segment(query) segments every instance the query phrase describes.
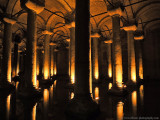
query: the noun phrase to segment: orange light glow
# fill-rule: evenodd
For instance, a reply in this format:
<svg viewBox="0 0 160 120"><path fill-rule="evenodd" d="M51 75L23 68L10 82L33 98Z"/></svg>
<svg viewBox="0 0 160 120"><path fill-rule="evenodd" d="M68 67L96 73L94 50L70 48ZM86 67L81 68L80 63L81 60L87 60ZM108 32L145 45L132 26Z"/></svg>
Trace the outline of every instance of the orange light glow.
<svg viewBox="0 0 160 120"><path fill-rule="evenodd" d="M112 83L109 83L108 89L110 90L112 87Z"/></svg>
<svg viewBox="0 0 160 120"><path fill-rule="evenodd" d="M99 88L97 86L95 89L95 100L99 100Z"/></svg>
<svg viewBox="0 0 160 120"><path fill-rule="evenodd" d="M108 44L108 75L111 79L112 75L112 67L111 54L111 44Z"/></svg>
<svg viewBox="0 0 160 120"><path fill-rule="evenodd" d="M142 84L139 89L140 89L140 94L141 104L143 104L144 92L144 88Z"/></svg>
<svg viewBox="0 0 160 120"><path fill-rule="evenodd" d="M98 57L98 38L93 38L93 52L94 50L93 55L93 65L94 63L93 68L94 66L93 70L94 68L94 76L95 80L98 80L99 78L99 70Z"/></svg>
<svg viewBox="0 0 160 120"><path fill-rule="evenodd" d="M73 50L71 53L71 63L70 61L71 68L70 66L71 72L71 83L74 84L75 82L75 54L73 52L72 54Z"/></svg>
<svg viewBox="0 0 160 120"><path fill-rule="evenodd" d="M142 56L140 56L139 61L139 75L140 79L143 79L143 69L142 60Z"/></svg>
<svg viewBox="0 0 160 120"><path fill-rule="evenodd" d="M44 97L44 103L47 104L49 99L49 90L48 89L44 89L43 95Z"/></svg>
<svg viewBox="0 0 160 120"><path fill-rule="evenodd" d="M57 80L54 81L54 86L56 86Z"/></svg>
<svg viewBox="0 0 160 120"><path fill-rule="evenodd" d="M91 37L89 40L89 70L90 68L89 73L90 71L89 75L90 73L89 78L89 84L91 97L93 98L92 87L92 67L91 54ZM91 28L90 29L91 31Z"/></svg>
<svg viewBox="0 0 160 120"><path fill-rule="evenodd" d="M37 75L36 71L37 73L36 60L36 55L34 55L33 62L33 68L32 81L34 87L36 88L37 82Z"/></svg>
<svg viewBox="0 0 160 120"><path fill-rule="evenodd" d="M137 91L133 91L131 97L132 95L132 105L133 111L133 115L136 116L137 110Z"/></svg>
<svg viewBox="0 0 160 120"><path fill-rule="evenodd" d="M117 120L122 120L123 118L123 114L124 116L123 111L123 104L125 103L121 102L118 102L117 107Z"/></svg>
<svg viewBox="0 0 160 120"><path fill-rule="evenodd" d="M19 82L16 82L16 91L18 88Z"/></svg>
<svg viewBox="0 0 160 120"><path fill-rule="evenodd" d="M44 77L45 81L47 79L49 79L49 72L47 68L49 67L45 67L44 70Z"/></svg>
<svg viewBox="0 0 160 120"><path fill-rule="evenodd" d="M116 70L116 79L117 81L116 82L118 87L121 88L123 87L122 82L122 64L116 65L117 69Z"/></svg>
<svg viewBox="0 0 160 120"><path fill-rule="evenodd" d="M36 104L33 108L32 113L32 120L36 120L36 112L37 102Z"/></svg>
<svg viewBox="0 0 160 120"><path fill-rule="evenodd" d="M49 59L51 59L50 68L51 66L50 71L52 77L54 74L54 70L53 72L54 66L54 61L53 50L53 46L51 46L51 55L50 53L51 58Z"/></svg>
<svg viewBox="0 0 160 120"><path fill-rule="evenodd" d="M112 75L112 65L110 63L109 65L108 68L109 66L108 70L108 74L111 79Z"/></svg>
<svg viewBox="0 0 160 120"><path fill-rule="evenodd" d="M74 97L74 93L72 92L71 91L70 99L73 99Z"/></svg>
<svg viewBox="0 0 160 120"><path fill-rule="evenodd" d="M39 80L37 80L36 87L38 90L39 86Z"/></svg>
<svg viewBox="0 0 160 120"><path fill-rule="evenodd" d="M75 77L74 73L71 73L71 84L74 84L75 82Z"/></svg>
<svg viewBox="0 0 160 120"><path fill-rule="evenodd" d="M7 98L7 102L6 106L7 104L6 108L7 106L7 112L6 110L7 114L7 119L9 120L10 108L10 103L11 95L8 95Z"/></svg>
<svg viewBox="0 0 160 120"><path fill-rule="evenodd" d="M16 76L18 76L19 72L19 63L20 57L20 53L18 51L18 55L17 66L17 70L16 68L17 72L16 70Z"/></svg>
<svg viewBox="0 0 160 120"><path fill-rule="evenodd" d="M135 60L132 60L132 61L131 65L132 63L131 68L131 79L135 84L136 82L136 71L135 58L132 58Z"/></svg>
<svg viewBox="0 0 160 120"><path fill-rule="evenodd" d="M39 64L37 64L37 75L39 75Z"/></svg>
<svg viewBox="0 0 160 120"><path fill-rule="evenodd" d="M57 67L55 63L54 68L54 75L58 74L57 73Z"/></svg>

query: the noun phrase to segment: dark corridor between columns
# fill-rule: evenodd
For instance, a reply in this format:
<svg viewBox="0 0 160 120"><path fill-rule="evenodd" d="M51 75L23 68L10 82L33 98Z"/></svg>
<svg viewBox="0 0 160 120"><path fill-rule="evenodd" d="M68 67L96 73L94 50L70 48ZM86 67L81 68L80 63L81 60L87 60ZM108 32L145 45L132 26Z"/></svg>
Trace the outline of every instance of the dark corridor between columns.
<svg viewBox="0 0 160 120"><path fill-rule="evenodd" d="M95 84L93 84L93 94L92 96L95 101L99 104L100 108L100 114L94 119L92 118L88 120L116 120L129 119L127 120L136 119L159 119L160 113L160 109L159 111L160 106L159 101L160 103L159 91L160 93L159 85L160 87L160 82L148 82L143 85L138 86L134 91L128 95L124 97L117 97L108 95L107 92L110 88L112 85L112 83L107 83L105 79L100 81L102 82L101 83ZM14 91L13 90L11 94L4 93L0 93L0 120L72 120L66 116L65 111L68 101L74 97L74 93L72 89L66 85L66 80L57 80L48 88L44 88L40 86L43 91L43 96L41 99L37 100L20 100L17 96L17 92L18 82L16 83L16 87Z"/></svg>

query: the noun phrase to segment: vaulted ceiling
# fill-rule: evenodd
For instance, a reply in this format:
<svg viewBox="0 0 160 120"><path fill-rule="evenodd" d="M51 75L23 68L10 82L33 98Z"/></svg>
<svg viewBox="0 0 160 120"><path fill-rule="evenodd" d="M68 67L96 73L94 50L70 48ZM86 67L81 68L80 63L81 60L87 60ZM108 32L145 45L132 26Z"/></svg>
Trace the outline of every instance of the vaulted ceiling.
<svg viewBox="0 0 160 120"><path fill-rule="evenodd" d="M148 28L153 28L160 27L160 0L90 0L90 15L91 31L95 32L98 31L101 35L102 36L106 38L111 38L112 34L112 20L110 16L108 16L107 11L107 6L109 5L114 6L115 2L120 1L123 3L124 10L124 14L121 18L121 27L122 27L124 23L134 20L138 23L138 30L142 30L143 31ZM55 41L60 44L65 44L67 45L66 39L70 37L70 33L69 29L65 26L66 19L71 18L75 13L75 0L45 0L45 8L41 13L37 15L37 32L38 44L43 42L46 36L42 34L42 31L46 29L50 30L54 33L51 38L51 41ZM26 29L27 25L27 15L26 11L21 8L20 4L20 0L0 0L0 44L2 43L4 26L3 21L3 17L7 15L10 15L16 19L17 19L17 23L13 25L13 37L15 34L19 34L24 38L25 38ZM23 39L23 40L20 45L22 49L25 48L25 39Z"/></svg>

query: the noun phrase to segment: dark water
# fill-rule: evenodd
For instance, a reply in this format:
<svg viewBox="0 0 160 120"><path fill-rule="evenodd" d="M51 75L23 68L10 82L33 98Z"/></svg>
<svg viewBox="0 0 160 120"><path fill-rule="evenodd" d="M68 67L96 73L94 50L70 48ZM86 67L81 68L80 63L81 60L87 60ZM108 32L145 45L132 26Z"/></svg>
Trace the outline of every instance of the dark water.
<svg viewBox="0 0 160 120"><path fill-rule="evenodd" d="M99 84L93 85L93 98L100 106L100 115L95 119L98 120L113 120L118 119L116 120L129 119L127 120L136 119L159 119L160 113L160 83L158 82L146 83L143 85L141 85L135 90L131 93L125 97L117 97L109 96L107 93L111 84L104 82ZM68 87L66 83L62 80L54 83L50 88L46 89L42 88L43 92L43 98L37 101L29 100L25 100L23 101L18 98L16 94L16 90L12 92L12 93L8 95L4 93L0 92L0 120L68 120L65 114L65 110L67 102L68 101L74 97L74 93L73 90Z"/></svg>

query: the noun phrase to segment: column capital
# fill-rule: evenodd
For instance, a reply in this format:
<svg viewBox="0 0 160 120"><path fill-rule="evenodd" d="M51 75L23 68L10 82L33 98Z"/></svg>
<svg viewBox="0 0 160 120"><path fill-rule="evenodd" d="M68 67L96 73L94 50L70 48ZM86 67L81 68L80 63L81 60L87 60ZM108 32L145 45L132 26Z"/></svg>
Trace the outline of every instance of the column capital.
<svg viewBox="0 0 160 120"><path fill-rule="evenodd" d="M134 36L134 39L138 41L139 40L143 40L144 38L144 36L142 35L140 36Z"/></svg>
<svg viewBox="0 0 160 120"><path fill-rule="evenodd" d="M69 38L65 40L68 42L70 42L70 38Z"/></svg>
<svg viewBox="0 0 160 120"><path fill-rule="evenodd" d="M41 32L43 33L41 34L48 35L52 35L54 33L51 31L45 30Z"/></svg>
<svg viewBox="0 0 160 120"><path fill-rule="evenodd" d="M16 20L11 18L5 17L2 19L7 23L13 24L12 25L16 23Z"/></svg>
<svg viewBox="0 0 160 120"><path fill-rule="evenodd" d="M52 46L56 46L57 44L53 42L49 42L51 43L48 45Z"/></svg>
<svg viewBox="0 0 160 120"><path fill-rule="evenodd" d="M71 21L73 22L67 23L64 25L68 28L75 28L75 21Z"/></svg>
<svg viewBox="0 0 160 120"><path fill-rule="evenodd" d="M115 4L114 2L114 7L110 5L107 6L108 15L112 16L117 15L122 16L123 14L123 10L124 12L123 6L121 2L116 2Z"/></svg>
<svg viewBox="0 0 160 120"><path fill-rule="evenodd" d="M108 44L109 43L113 43L113 40L111 38L110 40L106 40L103 42Z"/></svg>
<svg viewBox="0 0 160 120"><path fill-rule="evenodd" d="M90 37L95 38L99 38L101 36L97 33L92 33L90 36Z"/></svg>
<svg viewBox="0 0 160 120"><path fill-rule="evenodd" d="M31 0L27 0L27 3L26 1L25 6L29 9L34 11L38 14L43 11L45 6L44 1L42 2L36 0L36 1Z"/></svg>
<svg viewBox="0 0 160 120"><path fill-rule="evenodd" d="M122 30L123 29L126 31L136 31L137 30L137 26L134 24L131 25L123 26Z"/></svg>

